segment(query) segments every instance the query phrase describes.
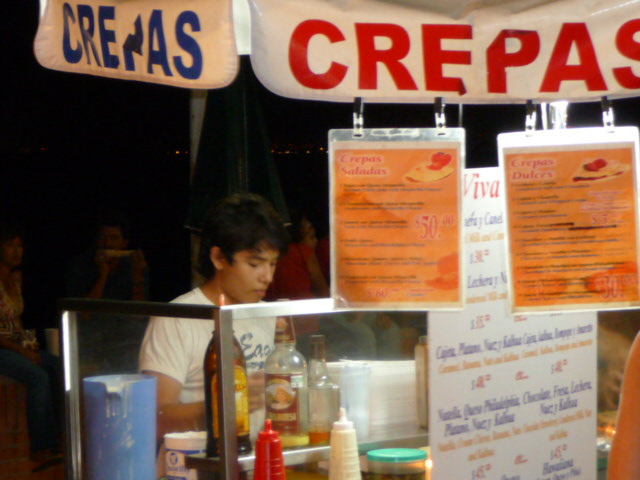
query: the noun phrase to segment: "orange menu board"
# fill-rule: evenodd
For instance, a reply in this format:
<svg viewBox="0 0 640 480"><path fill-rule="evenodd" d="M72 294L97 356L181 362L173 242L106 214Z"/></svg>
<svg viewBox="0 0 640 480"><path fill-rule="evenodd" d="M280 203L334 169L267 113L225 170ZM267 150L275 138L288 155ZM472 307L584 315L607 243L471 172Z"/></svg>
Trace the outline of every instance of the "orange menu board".
<svg viewBox="0 0 640 480"><path fill-rule="evenodd" d="M622 308L638 304L639 296L638 280L637 155L637 129L625 127L613 132L595 128L538 132L531 138L526 138L524 133L504 134L499 137L500 153L507 188L506 203L509 251L510 293L512 312Z"/></svg>
<svg viewBox="0 0 640 480"><path fill-rule="evenodd" d="M432 136L433 129L412 129L403 135L389 131L376 130L374 135L365 134L365 138L354 140L350 129L330 132L330 143L332 218L332 295L351 308L377 307L447 309L462 308L460 257L461 252L460 173L463 153L464 130L456 129L443 139Z"/></svg>

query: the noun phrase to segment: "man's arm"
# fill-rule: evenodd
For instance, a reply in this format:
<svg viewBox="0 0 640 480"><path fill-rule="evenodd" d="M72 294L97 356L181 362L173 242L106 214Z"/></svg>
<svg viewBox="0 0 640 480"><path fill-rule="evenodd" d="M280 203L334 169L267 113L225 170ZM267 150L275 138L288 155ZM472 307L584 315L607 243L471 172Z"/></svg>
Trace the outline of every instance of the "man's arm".
<svg viewBox="0 0 640 480"><path fill-rule="evenodd" d="M185 404L180 402L179 399L182 388L182 384L173 378L164 374L152 371L144 370L142 373L155 376L157 379L157 442L162 442L166 433L182 432L187 431L200 431L205 430L205 409L203 401Z"/></svg>
<svg viewBox="0 0 640 480"><path fill-rule="evenodd" d="M131 258L132 264L132 300L141 301L147 300L148 288L148 266L142 250L138 249L133 251Z"/></svg>

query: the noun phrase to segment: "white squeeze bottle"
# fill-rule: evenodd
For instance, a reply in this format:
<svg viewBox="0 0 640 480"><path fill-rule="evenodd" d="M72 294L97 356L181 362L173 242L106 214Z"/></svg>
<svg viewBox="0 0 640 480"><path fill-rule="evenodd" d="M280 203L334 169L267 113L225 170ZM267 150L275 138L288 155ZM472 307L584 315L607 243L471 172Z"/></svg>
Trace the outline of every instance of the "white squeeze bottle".
<svg viewBox="0 0 640 480"><path fill-rule="evenodd" d="M340 408L339 420L334 422L330 437L329 479L330 480L361 480L361 474L356 433L352 422L347 420L344 408Z"/></svg>

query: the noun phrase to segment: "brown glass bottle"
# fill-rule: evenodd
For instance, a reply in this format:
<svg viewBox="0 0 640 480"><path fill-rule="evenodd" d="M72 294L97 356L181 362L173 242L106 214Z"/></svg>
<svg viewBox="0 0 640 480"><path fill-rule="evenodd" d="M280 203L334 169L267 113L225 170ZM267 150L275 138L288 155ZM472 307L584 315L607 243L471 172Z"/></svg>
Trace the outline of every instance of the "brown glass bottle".
<svg viewBox="0 0 640 480"><path fill-rule="evenodd" d="M220 404L217 393L217 353L215 347L217 333L215 331L206 351L204 362L205 388L205 407L207 434L207 457L219 456L219 431L218 412ZM248 382L244 355L238 341L234 336L233 342L236 414L237 446L239 455L251 452L252 448L250 440L249 406Z"/></svg>

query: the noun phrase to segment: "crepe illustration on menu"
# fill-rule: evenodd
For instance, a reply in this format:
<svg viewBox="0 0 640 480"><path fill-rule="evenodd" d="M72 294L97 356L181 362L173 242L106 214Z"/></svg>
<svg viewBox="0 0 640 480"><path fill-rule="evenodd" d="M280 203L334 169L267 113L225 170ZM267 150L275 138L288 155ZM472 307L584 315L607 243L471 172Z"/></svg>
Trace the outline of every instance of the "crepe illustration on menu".
<svg viewBox="0 0 640 480"><path fill-rule="evenodd" d="M404 176L405 181L412 183L427 183L439 181L451 175L454 171L454 166L452 163L452 154L441 152L437 152L431 156L430 161L419 164L410 171Z"/></svg>
<svg viewBox="0 0 640 480"><path fill-rule="evenodd" d="M439 276L438 277L426 280L426 284L433 288L441 290L451 290L459 287L459 257L458 252L454 252L442 257L438 260L437 267Z"/></svg>
<svg viewBox="0 0 640 480"><path fill-rule="evenodd" d="M573 175L573 182L590 182L607 180L623 174L630 169L629 165L622 164L616 161L608 161L603 158L598 158L580 166Z"/></svg>

